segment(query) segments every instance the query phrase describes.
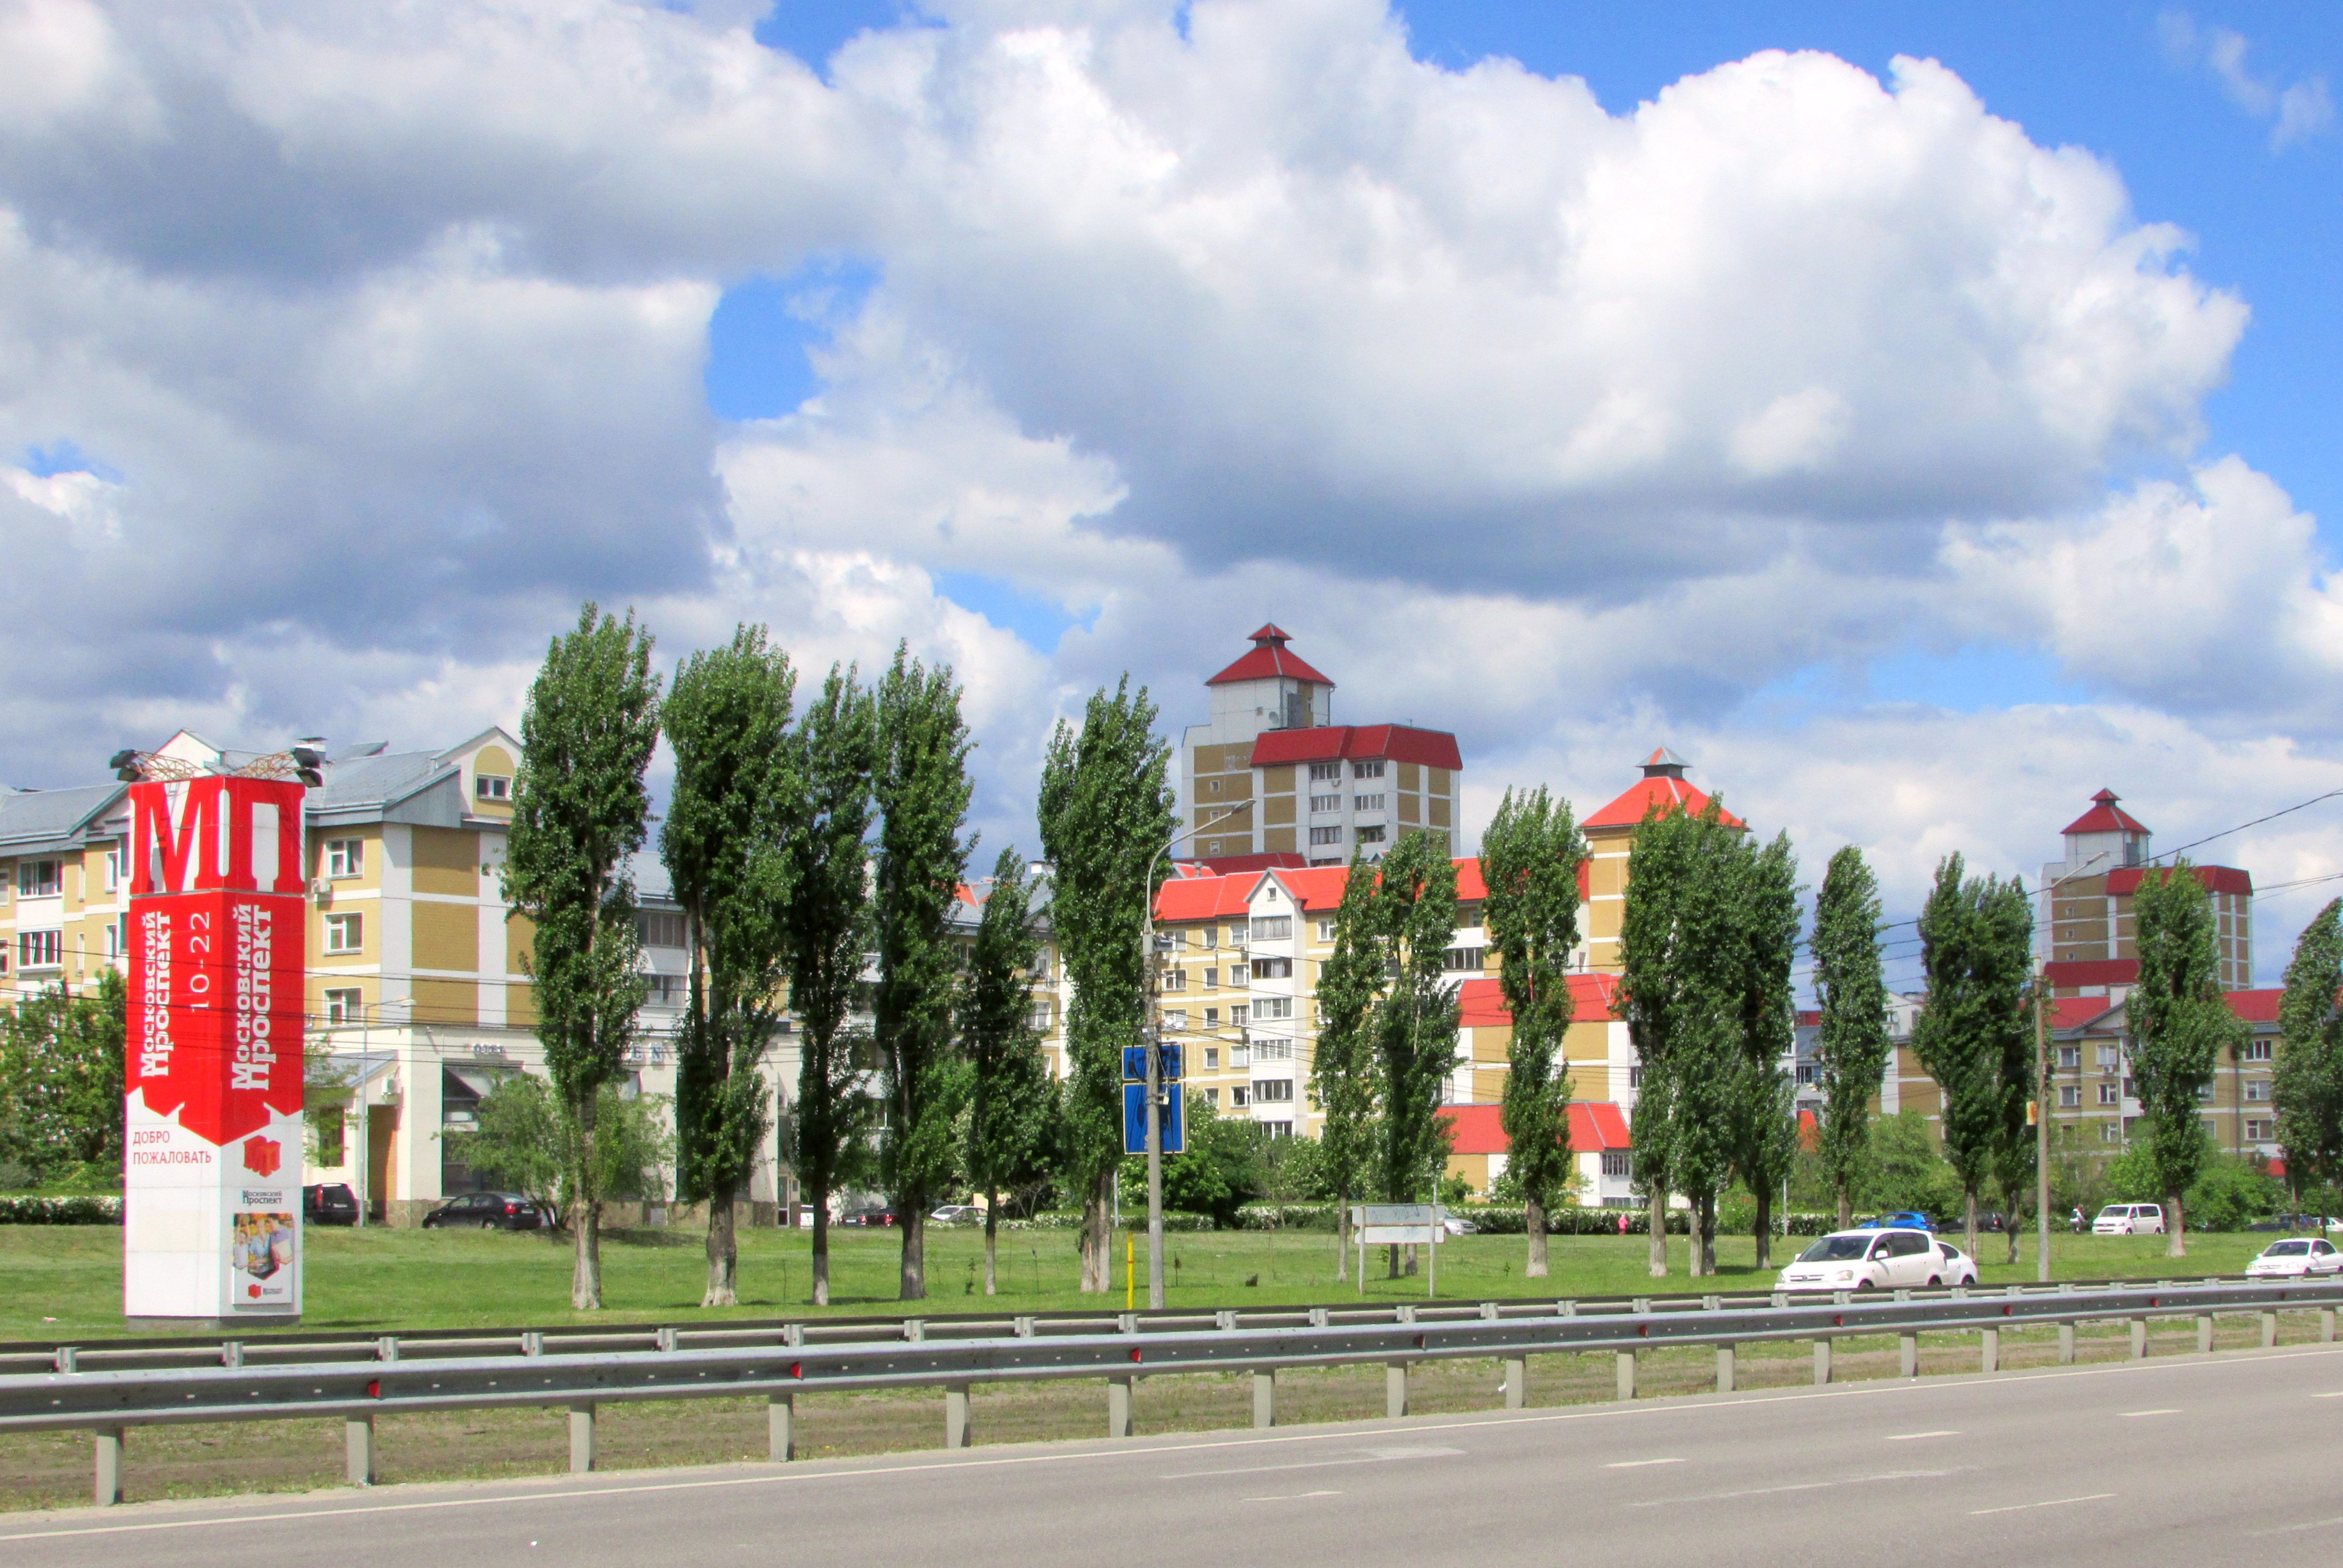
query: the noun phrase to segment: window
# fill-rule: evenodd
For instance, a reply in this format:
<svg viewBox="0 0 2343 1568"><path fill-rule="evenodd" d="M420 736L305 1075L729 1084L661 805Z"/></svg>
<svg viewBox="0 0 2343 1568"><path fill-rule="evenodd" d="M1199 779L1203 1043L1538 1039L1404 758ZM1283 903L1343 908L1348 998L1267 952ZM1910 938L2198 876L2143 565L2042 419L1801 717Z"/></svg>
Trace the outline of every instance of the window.
<svg viewBox="0 0 2343 1568"><path fill-rule="evenodd" d="M1207 790L1209 794L1217 795L1221 793L1222 789L1222 781L1219 779L1209 780Z"/></svg>
<svg viewBox="0 0 2343 1568"><path fill-rule="evenodd" d="M2272 1041L2266 1040L2250 1040L2245 1047L2241 1060L2247 1061L2268 1061L2272 1060Z"/></svg>
<svg viewBox="0 0 2343 1568"><path fill-rule="evenodd" d="M1450 972L1480 972L1484 967L1485 949L1482 947L1470 946L1448 949L1443 955L1443 969Z"/></svg>
<svg viewBox="0 0 2343 1568"><path fill-rule="evenodd" d="M1291 1079L1260 1081L1252 1085L1256 1103L1292 1103L1293 1084Z"/></svg>
<svg viewBox="0 0 2343 1568"><path fill-rule="evenodd" d="M120 918L107 923L104 929L104 953L108 960L123 958L126 953L126 918Z"/></svg>
<svg viewBox="0 0 2343 1568"><path fill-rule="evenodd" d="M2111 1082L2104 1082L2098 1085L2097 1103L2104 1107L2119 1104L2119 1097L2117 1085Z"/></svg>
<svg viewBox="0 0 2343 1568"><path fill-rule="evenodd" d="M118 888L125 861L125 849L119 844L105 851L102 863L103 890L111 892Z"/></svg>
<svg viewBox="0 0 2343 1568"><path fill-rule="evenodd" d="M1310 797L1309 810L1314 813L1323 813L1340 811L1342 796L1338 793L1314 794Z"/></svg>
<svg viewBox="0 0 2343 1568"><path fill-rule="evenodd" d="M1033 1000L1028 1018L1029 1028L1037 1032L1046 1034L1053 1027L1054 1010L1051 1003L1046 999ZM1185 1012L1176 1012L1170 1016L1177 1020L1172 1027L1185 1029Z"/></svg>
<svg viewBox="0 0 2343 1568"><path fill-rule="evenodd" d="M357 913L328 914L325 920L325 951L328 953L358 953L363 948L363 918Z"/></svg>
<svg viewBox="0 0 2343 1568"><path fill-rule="evenodd" d="M325 874L329 879L348 879L362 876L364 864L364 840L359 839L338 839L327 841L325 849Z"/></svg>
<svg viewBox="0 0 2343 1568"><path fill-rule="evenodd" d="M2059 1089L2059 1104L2061 1108L2071 1109L2078 1108L2081 1104L2081 1092L2079 1085L2061 1085Z"/></svg>
<svg viewBox="0 0 2343 1568"><path fill-rule="evenodd" d="M644 975L648 984L646 1001L665 1006L681 1006L686 1000L688 993L688 977L680 974L651 972Z"/></svg>
<svg viewBox="0 0 2343 1568"><path fill-rule="evenodd" d="M1640 1090L1643 1070L1640 1065L1631 1065L1629 1069L1629 1086L1631 1090Z"/></svg>
<svg viewBox="0 0 2343 1568"><path fill-rule="evenodd" d="M35 898L59 896L62 886L62 862L55 859L19 861L17 868L16 889L19 897Z"/></svg>
<svg viewBox="0 0 2343 1568"><path fill-rule="evenodd" d="M20 931L17 942L17 965L20 970L62 968L62 931L57 930Z"/></svg>
<svg viewBox="0 0 2343 1568"><path fill-rule="evenodd" d="M1206 967L1202 972L1202 983L1204 989L1217 989L1220 982L1218 967Z"/></svg>
<svg viewBox="0 0 2343 1568"><path fill-rule="evenodd" d="M2100 1133L2102 1141L2111 1143L2118 1141L2119 1131L2116 1123L2108 1122L2101 1125Z"/></svg>
<svg viewBox="0 0 2343 1568"><path fill-rule="evenodd" d="M1184 1032L1187 1028L1187 1011L1183 1009L1173 1009L1163 1011L1163 1028L1170 1032ZM1037 1007L1036 1017L1040 1016L1041 1010ZM1046 1024L1036 1026L1046 1028Z"/></svg>
<svg viewBox="0 0 2343 1568"><path fill-rule="evenodd" d="M1384 810L1387 799L1384 794L1379 792L1371 794L1359 794L1354 799L1354 809L1362 812Z"/></svg>
<svg viewBox="0 0 2343 1568"><path fill-rule="evenodd" d="M1248 924L1243 920L1232 920L1227 925L1227 937L1228 944L1232 947L1242 947L1247 944Z"/></svg>
<svg viewBox="0 0 2343 1568"><path fill-rule="evenodd" d="M1380 779L1383 777L1385 765L1383 759L1355 761L1353 769L1353 777L1357 779Z"/></svg>
<svg viewBox="0 0 2343 1568"><path fill-rule="evenodd" d="M5 940L0 940L0 977L5 977L9 973L12 955L9 948Z"/></svg>
<svg viewBox="0 0 2343 1568"><path fill-rule="evenodd" d="M2271 1100L2272 1081L2258 1079L2247 1081L2244 1086L2244 1100L2248 1102L2268 1102Z"/></svg>
<svg viewBox="0 0 2343 1568"><path fill-rule="evenodd" d="M1606 1177L1620 1178L1633 1178L1632 1152L1624 1150L1607 1150L1601 1153L1601 1174Z"/></svg>
<svg viewBox="0 0 2343 1568"><path fill-rule="evenodd" d="M1203 1010L1203 1027L1208 1030L1217 1030L1221 1025L1220 1011L1219 1008L1208 1007Z"/></svg>
<svg viewBox="0 0 2343 1568"><path fill-rule="evenodd" d="M2062 1045L2057 1048L2057 1065L2062 1070L2079 1070L2081 1066L2081 1048L2077 1045Z"/></svg>
<svg viewBox="0 0 2343 1568"><path fill-rule="evenodd" d="M2096 1065L2102 1069L2110 1069L2118 1065L2119 1052L2117 1044L2111 1041L2100 1041L2096 1045L2095 1057Z"/></svg>
<svg viewBox="0 0 2343 1568"><path fill-rule="evenodd" d="M2197 1097L2201 1102L2211 1102L2215 1098L2217 1085L2213 1081L2209 1081L2199 1087Z"/></svg>
<svg viewBox="0 0 2343 1568"><path fill-rule="evenodd" d="M1216 949L1218 931L1217 927L1208 926L1201 929L1197 934L1200 946L1207 951Z"/></svg>
<svg viewBox="0 0 2343 1568"><path fill-rule="evenodd" d="M1809 1086L1818 1081L1818 1068L1813 1063L1799 1063L1796 1071L1796 1082L1802 1086Z"/></svg>
<svg viewBox="0 0 2343 1568"><path fill-rule="evenodd" d="M1262 998L1251 1004L1253 1020L1289 1020L1292 1017L1292 1000L1289 998Z"/></svg>
<svg viewBox="0 0 2343 1568"><path fill-rule="evenodd" d="M1377 824L1359 827L1356 831L1356 841L1361 844L1375 844L1384 842L1386 831L1384 825Z"/></svg>
<svg viewBox="0 0 2343 1568"><path fill-rule="evenodd" d="M1230 1008L1230 1021L1232 1028L1243 1029L1248 1023L1250 1016L1250 1004L1236 1004Z"/></svg>
<svg viewBox="0 0 2343 1568"><path fill-rule="evenodd" d="M1289 957L1254 958L1251 964L1252 978L1255 980L1287 979L1292 977L1292 961Z"/></svg>
<svg viewBox="0 0 2343 1568"><path fill-rule="evenodd" d="M2137 1093L2133 1078L2127 1076L2122 1081L2122 1092L2126 1098L2136 1098Z"/></svg>
<svg viewBox="0 0 2343 1568"><path fill-rule="evenodd" d="M1219 1102L1219 1090L1215 1088L1205 1088L1202 1091L1207 1104L1217 1110Z"/></svg>
<svg viewBox="0 0 2343 1568"><path fill-rule="evenodd" d="M1218 1047L1206 1047L1203 1051L1204 1067L1209 1070L1218 1070L1220 1054Z"/></svg>
<svg viewBox="0 0 2343 1568"><path fill-rule="evenodd" d="M1342 764L1338 761L1313 762L1310 766L1309 779L1313 782L1320 782L1339 780L1342 777Z"/></svg>
<svg viewBox="0 0 2343 1568"><path fill-rule="evenodd" d="M511 798L511 779L508 776L477 774L475 783L475 794L478 800L490 802L508 802Z"/></svg>
<svg viewBox="0 0 2343 1568"><path fill-rule="evenodd" d="M330 1026L350 1025L362 1021L364 1010L363 994L359 989L329 989L323 993L326 1012L326 1022Z"/></svg>
<svg viewBox="0 0 2343 1568"><path fill-rule="evenodd" d="M2274 1122L2268 1120L2247 1120L2245 1124L2245 1137L2251 1141L2269 1141L2275 1138Z"/></svg>
<svg viewBox="0 0 2343 1568"><path fill-rule="evenodd" d="M1275 1060L1290 1060L1292 1057L1292 1047L1290 1040L1266 1040L1252 1044L1253 1060L1257 1062Z"/></svg>
<svg viewBox="0 0 2343 1568"><path fill-rule="evenodd" d="M1241 1109L1248 1107L1252 1101L1251 1090L1249 1086L1239 1085L1230 1088L1230 1104L1232 1109Z"/></svg>
<svg viewBox="0 0 2343 1568"><path fill-rule="evenodd" d="M1185 990L1187 971L1183 968L1173 967L1164 970L1162 977L1162 989L1167 991L1177 991ZM1211 977L1213 971L1207 970L1205 982L1208 986L1212 983Z"/></svg>
<svg viewBox="0 0 2343 1568"><path fill-rule="evenodd" d="M1257 941L1282 940L1290 939L1292 935L1292 918L1287 916L1258 918L1252 922L1252 939Z"/></svg>
<svg viewBox="0 0 2343 1568"><path fill-rule="evenodd" d="M639 912L637 920L639 938L643 946L681 949L686 946L684 919L679 912L647 910Z"/></svg>
<svg viewBox="0 0 2343 1568"><path fill-rule="evenodd" d="M1316 923L1316 930L1317 940L1322 942L1332 942L1335 937L1336 921L1332 919L1321 919Z"/></svg>
<svg viewBox="0 0 2343 1568"><path fill-rule="evenodd" d="M1310 830L1310 843L1314 847L1339 845L1342 839L1342 828L1338 826L1312 827Z"/></svg>

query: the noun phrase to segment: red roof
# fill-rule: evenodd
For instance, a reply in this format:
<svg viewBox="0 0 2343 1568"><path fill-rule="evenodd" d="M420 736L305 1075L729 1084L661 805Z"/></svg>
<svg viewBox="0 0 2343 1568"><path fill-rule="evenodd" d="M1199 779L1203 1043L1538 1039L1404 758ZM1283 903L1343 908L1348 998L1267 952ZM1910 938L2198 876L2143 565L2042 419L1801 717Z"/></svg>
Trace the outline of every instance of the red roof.
<svg viewBox="0 0 2343 1568"><path fill-rule="evenodd" d="M1509 1152L1510 1143L1503 1130L1501 1104L1443 1105L1436 1113L1453 1129L1452 1152L1459 1154L1498 1154ZM1613 1102L1570 1101L1567 1110L1571 1150L1576 1153L1630 1148L1629 1124L1619 1106Z"/></svg>
<svg viewBox="0 0 2343 1568"><path fill-rule="evenodd" d="M2250 896L2252 891L2251 873L2241 869L2218 866L2197 866L2193 868L2198 879L2211 892ZM2107 890L2110 896L2127 896L2135 893L2148 867L2125 867L2107 872Z"/></svg>
<svg viewBox="0 0 2343 1568"><path fill-rule="evenodd" d="M1494 978L1466 979L1459 988L1462 1027L1506 1027L1513 1019L1503 997L1500 981ZM1568 976L1575 1021L1615 1021L1618 977L1608 973L1574 973Z"/></svg>
<svg viewBox="0 0 2343 1568"><path fill-rule="evenodd" d="M1158 890L1155 918L1160 920L1194 920L1243 915L1249 910L1249 900L1261 878L1259 872L1247 875L1199 878L1164 882Z"/></svg>
<svg viewBox="0 0 2343 1568"><path fill-rule="evenodd" d="M2224 993L2224 998L2232 1011L2242 1020L2251 1023L2277 1023L2284 993L2282 989L2230 991Z"/></svg>
<svg viewBox="0 0 2343 1568"><path fill-rule="evenodd" d="M1803 1109L1796 1112L1796 1134L1800 1148L1809 1153L1818 1151L1821 1146L1821 1131L1819 1118L1814 1110Z"/></svg>
<svg viewBox="0 0 2343 1568"><path fill-rule="evenodd" d="M2051 1002L2049 1027L2054 1030L2065 1030L2079 1028L2112 1010L2116 1004L2106 997L2076 997L2072 998L2054 998Z"/></svg>
<svg viewBox="0 0 2343 1568"><path fill-rule="evenodd" d="M1370 726L1330 726L1263 731L1256 739L1249 764L1255 767L1348 759L1383 759L1461 771L1461 753L1454 734L1394 725Z"/></svg>
<svg viewBox="0 0 2343 1568"><path fill-rule="evenodd" d="M1158 889L1158 920L1203 919L1218 913L1241 912L1252 895L1262 873L1272 874L1303 913L1330 913L1339 907L1347 880L1348 866L1307 867L1295 856L1281 853L1225 858L1212 861L1183 863L1190 868ZM1477 858L1454 859L1459 902L1484 900L1486 890ZM1207 897L1232 900L1224 908L1185 914L1172 913L1174 896L1182 900L1175 906L1185 910ZM1240 891L1205 895L1197 890L1234 884ZM1211 869L1224 866L1243 868L1222 872Z"/></svg>
<svg viewBox="0 0 2343 1568"><path fill-rule="evenodd" d="M2062 830L2062 835L2117 832L2148 833L2149 829L2117 806L2118 796L2104 788L2092 797L2094 806Z"/></svg>
<svg viewBox="0 0 2343 1568"><path fill-rule="evenodd" d="M1333 687L1332 679L1285 648L1291 636L1272 624L1266 624L1250 637L1255 648L1207 680L1207 686L1282 677Z"/></svg>
<svg viewBox="0 0 2343 1568"><path fill-rule="evenodd" d="M1664 776L1654 776L1642 779L1581 825L1584 829L1634 827L1655 807L1664 812L1677 808L1694 816L1707 807L1710 797L1684 779ZM1729 812L1720 812L1721 819L1725 826L1739 828L1747 825Z"/></svg>

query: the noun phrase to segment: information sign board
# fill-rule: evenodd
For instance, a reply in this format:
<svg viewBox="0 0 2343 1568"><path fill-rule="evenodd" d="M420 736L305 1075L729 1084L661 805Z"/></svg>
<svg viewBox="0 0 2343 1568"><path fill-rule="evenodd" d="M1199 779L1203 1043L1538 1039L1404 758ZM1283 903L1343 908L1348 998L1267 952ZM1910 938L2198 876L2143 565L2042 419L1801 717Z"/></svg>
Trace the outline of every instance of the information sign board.
<svg viewBox="0 0 2343 1568"><path fill-rule="evenodd" d="M1146 1131L1146 1085L1133 1082L1123 1085L1125 1153L1143 1155L1147 1151ZM1161 1149L1167 1155L1184 1151L1183 1097L1176 1083L1164 1087L1160 1116Z"/></svg>
<svg viewBox="0 0 2343 1568"><path fill-rule="evenodd" d="M1447 1217L1444 1206L1369 1204L1353 1206L1352 1218L1355 1238L1361 1245L1414 1244L1441 1244L1446 1237L1443 1222Z"/></svg>
<svg viewBox="0 0 2343 1568"><path fill-rule="evenodd" d="M1165 1042L1158 1046L1160 1081L1167 1083L1180 1081L1183 1076L1183 1048L1176 1043ZM1123 1075L1126 1082L1143 1082L1146 1076L1146 1047L1123 1047Z"/></svg>

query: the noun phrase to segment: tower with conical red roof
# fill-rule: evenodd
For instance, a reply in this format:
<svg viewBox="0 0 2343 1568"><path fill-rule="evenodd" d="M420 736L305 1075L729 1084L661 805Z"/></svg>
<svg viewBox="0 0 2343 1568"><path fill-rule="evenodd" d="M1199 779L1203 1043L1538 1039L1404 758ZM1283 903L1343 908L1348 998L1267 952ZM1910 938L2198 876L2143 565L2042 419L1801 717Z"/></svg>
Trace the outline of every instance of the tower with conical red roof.
<svg viewBox="0 0 2343 1568"><path fill-rule="evenodd" d="M1354 849L1373 859L1403 833L1437 831L1453 846L1461 759L1453 734L1403 725L1339 726L1332 723L1332 680L1290 649L1291 635L1272 622L1251 634L1252 648L1207 680L1212 704L1210 722L1187 728L1182 740L1177 788L1183 830L1196 829L1176 847L1181 858L1212 861L1227 869L1346 863Z"/></svg>
<svg viewBox="0 0 2343 1568"><path fill-rule="evenodd" d="M1695 815L1709 807L1711 797L1686 780L1687 762L1664 746L1643 759L1637 782L1581 822L1581 829L1588 842L1587 903L1583 914L1587 967L1597 971L1617 972L1623 968L1619 945L1627 882L1628 859L1635 829L1650 813L1680 810ZM1736 828L1746 825L1728 812L1721 819Z"/></svg>
<svg viewBox="0 0 2343 1568"><path fill-rule="evenodd" d="M2118 795L2104 787L2092 796L2089 808L2062 830L2064 859L2043 865L2038 887L2055 890L2047 899L2036 897L2036 942L2055 997L2122 997L2137 980L2138 966L2131 915L2131 899L2143 875L2155 862L2150 829L2121 807ZM2249 871L2235 867L2199 865L2196 871L2213 894L2221 952L2219 983L2227 990L2247 990L2253 986L2250 911L2253 887Z"/></svg>

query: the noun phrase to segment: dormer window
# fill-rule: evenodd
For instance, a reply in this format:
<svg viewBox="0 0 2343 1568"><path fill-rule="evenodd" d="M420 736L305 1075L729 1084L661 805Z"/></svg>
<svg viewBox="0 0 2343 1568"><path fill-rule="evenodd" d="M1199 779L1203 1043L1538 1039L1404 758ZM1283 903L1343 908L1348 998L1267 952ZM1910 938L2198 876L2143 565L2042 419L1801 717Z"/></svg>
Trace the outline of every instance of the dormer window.
<svg viewBox="0 0 2343 1568"><path fill-rule="evenodd" d="M508 803L511 798L511 779L507 776L482 773L475 776L475 799L484 802Z"/></svg>

